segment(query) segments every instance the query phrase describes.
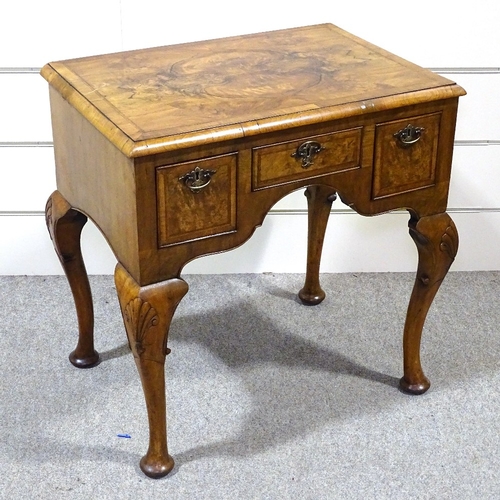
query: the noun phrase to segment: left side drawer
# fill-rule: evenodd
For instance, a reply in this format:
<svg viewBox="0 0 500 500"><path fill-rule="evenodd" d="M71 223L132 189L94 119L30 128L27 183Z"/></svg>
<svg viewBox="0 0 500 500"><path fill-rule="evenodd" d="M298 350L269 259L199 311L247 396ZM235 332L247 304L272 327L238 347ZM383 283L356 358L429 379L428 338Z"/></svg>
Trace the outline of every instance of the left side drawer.
<svg viewBox="0 0 500 500"><path fill-rule="evenodd" d="M162 247L194 240L212 237L236 230L236 197L237 153L232 153L203 159L158 167L156 171L156 192L158 227L158 245Z"/></svg>

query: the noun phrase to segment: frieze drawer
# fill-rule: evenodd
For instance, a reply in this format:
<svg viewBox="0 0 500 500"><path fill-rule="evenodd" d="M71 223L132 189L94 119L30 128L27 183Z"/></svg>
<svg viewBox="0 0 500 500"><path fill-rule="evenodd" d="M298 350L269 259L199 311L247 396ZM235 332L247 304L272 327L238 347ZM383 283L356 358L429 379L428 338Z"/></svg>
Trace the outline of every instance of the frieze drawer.
<svg viewBox="0 0 500 500"><path fill-rule="evenodd" d="M383 123L376 125L373 188L373 199L382 198L432 186L435 184L437 156L441 113L435 113Z"/></svg>
<svg viewBox="0 0 500 500"><path fill-rule="evenodd" d="M220 235L236 230L236 183L237 153L233 153L200 160L159 167L156 170L156 179L159 247Z"/></svg>
<svg viewBox="0 0 500 500"><path fill-rule="evenodd" d="M277 185L289 183L303 179L316 177L359 167L362 137L362 126L337 132L315 136L253 148L252 175L252 186L254 190L262 189Z"/></svg>

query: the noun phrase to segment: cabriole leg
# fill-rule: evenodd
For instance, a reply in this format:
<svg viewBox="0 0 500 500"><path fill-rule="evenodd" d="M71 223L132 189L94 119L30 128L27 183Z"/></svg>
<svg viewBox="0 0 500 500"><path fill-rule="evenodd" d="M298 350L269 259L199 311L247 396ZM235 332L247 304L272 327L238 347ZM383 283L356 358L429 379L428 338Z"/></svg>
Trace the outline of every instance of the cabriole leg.
<svg viewBox="0 0 500 500"><path fill-rule="evenodd" d="M55 191L49 198L46 205L46 220L48 229L56 251L69 283L74 298L78 320L79 336L76 349L69 356L71 363L78 368L86 368L94 366L99 363L99 356L94 347L93 331L94 327L94 318L92 298L88 277L82 257L80 243L81 232L88 219L85 215L73 209L59 192Z"/></svg>
<svg viewBox="0 0 500 500"><path fill-rule="evenodd" d="M150 478L159 478L168 474L174 466L174 461L168 453L166 427L165 375L164 370L165 358L169 351L167 347L168 332L175 309L188 290L188 286L182 279L174 279L141 288L122 266L118 264L115 271L115 281L122 314L129 341L140 376L144 392L148 416L150 437L148 451L140 462L141 470Z"/></svg>
<svg viewBox="0 0 500 500"><path fill-rule="evenodd" d="M422 371L420 359L420 345L423 326L429 309L435 296L455 257L458 249L458 234L455 225L447 213L419 218L411 217L409 224L409 232L417 247L419 260L416 278L408 308L404 331L403 347L404 351L404 375L400 382L400 386L403 391L412 394L422 394L428 390L430 383Z"/></svg>
<svg viewBox="0 0 500 500"><path fill-rule="evenodd" d="M299 291L298 295L303 304L310 305L316 305L323 301L325 297L325 292L321 289L319 278L320 263L324 237L332 203L336 198L336 194L331 187L320 185L315 185L307 188L305 192L308 202L308 238L307 261L306 275L304 287Z"/></svg>

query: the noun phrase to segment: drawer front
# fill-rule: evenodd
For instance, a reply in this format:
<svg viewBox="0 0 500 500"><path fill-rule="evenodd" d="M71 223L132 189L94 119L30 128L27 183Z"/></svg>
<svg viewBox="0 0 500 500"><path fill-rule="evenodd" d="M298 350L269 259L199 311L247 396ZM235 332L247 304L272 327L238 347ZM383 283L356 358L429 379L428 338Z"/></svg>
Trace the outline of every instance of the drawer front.
<svg viewBox="0 0 500 500"><path fill-rule="evenodd" d="M374 166L372 199L383 198L435 185L438 145L441 113L434 113L380 124L376 125Z"/></svg>
<svg viewBox="0 0 500 500"><path fill-rule="evenodd" d="M346 170L360 167L360 158L362 135L362 127L307 138L254 148L252 152L252 184L253 190L263 189L269 187Z"/></svg>
<svg viewBox="0 0 500 500"><path fill-rule="evenodd" d="M236 185L237 153L160 167L156 169L158 229L159 246L163 247L188 241L216 236L236 230Z"/></svg>

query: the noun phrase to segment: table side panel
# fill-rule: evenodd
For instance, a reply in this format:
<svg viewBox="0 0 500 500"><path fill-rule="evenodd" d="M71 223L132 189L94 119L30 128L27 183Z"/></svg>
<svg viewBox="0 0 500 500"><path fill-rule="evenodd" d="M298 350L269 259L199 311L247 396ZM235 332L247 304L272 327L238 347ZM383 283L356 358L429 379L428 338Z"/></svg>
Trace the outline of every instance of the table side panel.
<svg viewBox="0 0 500 500"><path fill-rule="evenodd" d="M101 231L118 259L133 275L138 275L138 242L134 168L133 161L125 156L114 146L57 92L51 86L50 95L56 169L57 188L72 206L90 217Z"/></svg>

